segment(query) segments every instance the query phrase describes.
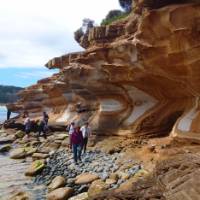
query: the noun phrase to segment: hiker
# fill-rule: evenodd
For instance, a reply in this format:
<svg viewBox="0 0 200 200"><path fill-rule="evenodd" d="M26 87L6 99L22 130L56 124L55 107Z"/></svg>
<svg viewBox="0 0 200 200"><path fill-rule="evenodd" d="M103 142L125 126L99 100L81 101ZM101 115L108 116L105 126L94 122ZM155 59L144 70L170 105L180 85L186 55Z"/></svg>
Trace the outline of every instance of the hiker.
<svg viewBox="0 0 200 200"><path fill-rule="evenodd" d="M47 134L48 128L48 124L49 116L48 115L44 110L42 120L39 121L39 125L38 129L39 133L38 131L38 137L43 136L46 140L47 137L46 132ZM42 132L42 136L41 134Z"/></svg>
<svg viewBox="0 0 200 200"><path fill-rule="evenodd" d="M82 150L83 140L82 131L81 133L80 128L79 126L75 128L71 136L71 140L73 149L73 152L74 160L75 163L76 165L78 160L81 161L81 154Z"/></svg>
<svg viewBox="0 0 200 200"><path fill-rule="evenodd" d="M75 128L75 124L73 121L70 125L69 124L67 129L69 132L69 146L71 150L72 148L72 143L71 138L73 131L74 133Z"/></svg>
<svg viewBox="0 0 200 200"><path fill-rule="evenodd" d="M48 124L49 117L48 114L45 112L43 112L43 119L46 124L47 126Z"/></svg>
<svg viewBox="0 0 200 200"><path fill-rule="evenodd" d="M31 130L31 121L29 117L27 116L24 122L25 130L26 135L29 137L29 134Z"/></svg>
<svg viewBox="0 0 200 200"><path fill-rule="evenodd" d="M88 140L89 136L90 138L91 132L91 128L89 127L89 123L87 122L81 127L80 131L81 130L83 137L83 152L86 153L87 146Z"/></svg>
<svg viewBox="0 0 200 200"><path fill-rule="evenodd" d="M29 115L28 111L24 111L23 114L23 116L21 117L25 118L29 116Z"/></svg>
<svg viewBox="0 0 200 200"><path fill-rule="evenodd" d="M11 111L8 107L7 109L7 120L9 120L11 115Z"/></svg>
<svg viewBox="0 0 200 200"><path fill-rule="evenodd" d="M42 136L43 135L45 139L46 137L46 133L48 128L45 120L43 118L41 121L40 119L39 126L39 130L38 137L41 136L41 132L42 134L43 132Z"/></svg>

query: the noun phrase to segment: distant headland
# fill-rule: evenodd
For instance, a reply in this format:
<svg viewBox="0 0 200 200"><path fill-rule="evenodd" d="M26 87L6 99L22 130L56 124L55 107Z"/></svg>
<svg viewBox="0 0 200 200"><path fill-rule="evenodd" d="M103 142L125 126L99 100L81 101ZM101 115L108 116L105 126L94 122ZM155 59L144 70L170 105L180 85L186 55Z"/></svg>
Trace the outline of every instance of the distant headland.
<svg viewBox="0 0 200 200"><path fill-rule="evenodd" d="M23 88L14 86L10 86L0 85L0 105L4 105L8 103L12 103L16 101L18 99L17 94L19 91L23 90Z"/></svg>

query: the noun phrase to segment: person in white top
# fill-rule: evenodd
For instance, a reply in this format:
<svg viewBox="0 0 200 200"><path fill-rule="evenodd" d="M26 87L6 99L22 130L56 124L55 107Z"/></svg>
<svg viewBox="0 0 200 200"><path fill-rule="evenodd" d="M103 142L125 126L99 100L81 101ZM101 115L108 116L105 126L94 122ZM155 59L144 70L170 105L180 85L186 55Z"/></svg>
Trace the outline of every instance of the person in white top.
<svg viewBox="0 0 200 200"><path fill-rule="evenodd" d="M74 133L75 128L75 124L73 121L69 126L69 145L71 150L72 148L72 143L71 138L73 131Z"/></svg>
<svg viewBox="0 0 200 200"><path fill-rule="evenodd" d="M71 135L74 131L75 127L75 123L73 121L70 125L69 130L69 135Z"/></svg>
<svg viewBox="0 0 200 200"><path fill-rule="evenodd" d="M83 152L85 153L87 148L88 138L90 137L91 133L91 128L89 127L89 123L87 122L81 127L80 131L82 132L83 138Z"/></svg>
<svg viewBox="0 0 200 200"><path fill-rule="evenodd" d="M29 134L31 130L31 121L29 117L27 116L24 122L25 130L26 135L29 136Z"/></svg>

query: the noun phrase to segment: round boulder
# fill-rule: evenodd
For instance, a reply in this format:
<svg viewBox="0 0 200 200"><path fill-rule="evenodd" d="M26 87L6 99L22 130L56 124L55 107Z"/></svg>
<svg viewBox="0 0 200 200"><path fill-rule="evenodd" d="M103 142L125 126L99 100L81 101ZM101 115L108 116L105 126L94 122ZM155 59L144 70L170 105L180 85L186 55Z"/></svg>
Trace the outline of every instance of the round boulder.
<svg viewBox="0 0 200 200"><path fill-rule="evenodd" d="M64 186L65 184L65 178L61 176L58 176L54 178L51 183L48 187L49 190L51 191Z"/></svg>
<svg viewBox="0 0 200 200"><path fill-rule="evenodd" d="M88 193L86 192L82 193L77 195L78 196L74 196L70 198L68 199L70 200L88 200Z"/></svg>
<svg viewBox="0 0 200 200"><path fill-rule="evenodd" d="M4 144L1 148L0 146L0 151L1 153L6 152L7 152L13 147L9 144L5 145Z"/></svg>
<svg viewBox="0 0 200 200"><path fill-rule="evenodd" d="M10 158L15 159L19 159L27 157L26 156L26 152L25 148L20 148L16 149L15 148L12 152L11 150L10 157Z"/></svg>
<svg viewBox="0 0 200 200"><path fill-rule="evenodd" d="M88 173L82 173L84 174L80 174L80 175L76 177L75 184L78 184L79 185L91 183L99 178L97 175Z"/></svg>
<svg viewBox="0 0 200 200"><path fill-rule="evenodd" d="M41 171L44 167L45 165L43 160L37 160L33 162L29 167L25 173L26 176L33 176L41 172Z"/></svg>
<svg viewBox="0 0 200 200"><path fill-rule="evenodd" d="M73 189L69 187L62 187L64 188L59 188L51 192L47 195L47 200L65 200L69 198L72 194L73 193Z"/></svg>
<svg viewBox="0 0 200 200"><path fill-rule="evenodd" d="M109 187L106 183L101 180L97 180L93 182L89 188L88 192L88 196L91 197L95 196L108 189Z"/></svg>

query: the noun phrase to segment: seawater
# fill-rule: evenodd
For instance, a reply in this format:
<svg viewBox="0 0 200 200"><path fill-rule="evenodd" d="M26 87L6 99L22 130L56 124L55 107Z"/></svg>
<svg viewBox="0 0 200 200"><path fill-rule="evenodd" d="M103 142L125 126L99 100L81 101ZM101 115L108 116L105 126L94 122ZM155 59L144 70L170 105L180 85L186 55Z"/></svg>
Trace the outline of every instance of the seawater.
<svg viewBox="0 0 200 200"><path fill-rule="evenodd" d="M14 160L9 158L9 152L8 154L4 154L0 153L0 200L8 200L11 195L17 192L23 191L26 192L30 195L32 199L37 200L44 200L46 195L46 188L42 185L38 186L34 185L32 180L24 175L24 173L27 169L31 163L31 159L27 158L28 159ZM6 120L7 114L7 108L4 106L0 106L0 123L4 122ZM11 117L17 116L16 115L16 114L12 112ZM1 147L4 144L0 144L0 149ZM15 148L14 145L13 148Z"/></svg>
<svg viewBox="0 0 200 200"><path fill-rule="evenodd" d="M14 194L21 191L26 192L28 193L31 199L38 200L44 200L46 195L46 189L44 185L34 185L32 180L24 175L24 173L27 169L29 166L31 162L31 160L14 160L9 158L9 155L4 155L0 154L0 173L1 171L0 178L0 200L7 200Z"/></svg>
<svg viewBox="0 0 200 200"><path fill-rule="evenodd" d="M5 106L0 106L0 123L4 122L6 120L7 110Z"/></svg>
<svg viewBox="0 0 200 200"><path fill-rule="evenodd" d="M7 110L6 106L0 106L0 123L2 123L6 120L7 116ZM11 118L17 116L17 114L15 113L11 113Z"/></svg>

